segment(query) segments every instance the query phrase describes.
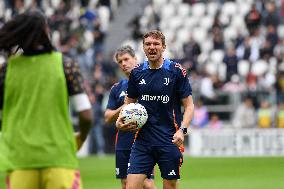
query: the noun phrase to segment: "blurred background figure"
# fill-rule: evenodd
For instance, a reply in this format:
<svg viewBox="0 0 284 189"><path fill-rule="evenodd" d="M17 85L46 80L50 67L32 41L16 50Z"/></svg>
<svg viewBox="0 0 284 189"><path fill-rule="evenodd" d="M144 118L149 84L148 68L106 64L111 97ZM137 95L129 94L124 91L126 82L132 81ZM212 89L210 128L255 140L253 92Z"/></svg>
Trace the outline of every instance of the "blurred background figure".
<svg viewBox="0 0 284 189"><path fill-rule="evenodd" d="M208 112L206 106L204 106L202 100L200 99L199 98L195 104L195 107L193 119L191 123L192 127L195 128L203 128L207 125L209 121L209 117Z"/></svg>
<svg viewBox="0 0 284 189"><path fill-rule="evenodd" d="M269 101L264 99L264 100L261 101L260 106L257 112L257 123L259 128L269 128L273 127L274 121L275 113Z"/></svg>
<svg viewBox="0 0 284 189"><path fill-rule="evenodd" d="M276 123L276 127L279 128L284 128L284 102L281 102L278 107L277 115L275 116L277 116Z"/></svg>
<svg viewBox="0 0 284 189"><path fill-rule="evenodd" d="M223 122L222 122L217 114L212 114L210 118L209 122L207 126L209 129L213 129L215 130L222 129L223 127Z"/></svg>
<svg viewBox="0 0 284 189"><path fill-rule="evenodd" d="M255 109L253 103L253 98L248 95L246 96L245 96L243 101L237 108L233 116L232 123L235 128L256 128L256 114Z"/></svg>

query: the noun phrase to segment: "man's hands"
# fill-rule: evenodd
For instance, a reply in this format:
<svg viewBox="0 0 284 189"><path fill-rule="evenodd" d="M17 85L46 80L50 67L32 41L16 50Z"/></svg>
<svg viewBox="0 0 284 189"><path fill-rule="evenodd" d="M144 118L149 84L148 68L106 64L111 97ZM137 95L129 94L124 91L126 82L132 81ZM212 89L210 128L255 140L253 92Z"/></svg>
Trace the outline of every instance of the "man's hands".
<svg viewBox="0 0 284 189"><path fill-rule="evenodd" d="M184 135L182 131L183 130L178 129L178 132L177 130L175 134L174 134L172 142L178 147L182 146L184 141Z"/></svg>
<svg viewBox="0 0 284 189"><path fill-rule="evenodd" d="M118 130L125 131L129 131L133 132L137 131L137 124L136 122L124 123L124 117L121 117L119 116L116 122L116 127Z"/></svg>

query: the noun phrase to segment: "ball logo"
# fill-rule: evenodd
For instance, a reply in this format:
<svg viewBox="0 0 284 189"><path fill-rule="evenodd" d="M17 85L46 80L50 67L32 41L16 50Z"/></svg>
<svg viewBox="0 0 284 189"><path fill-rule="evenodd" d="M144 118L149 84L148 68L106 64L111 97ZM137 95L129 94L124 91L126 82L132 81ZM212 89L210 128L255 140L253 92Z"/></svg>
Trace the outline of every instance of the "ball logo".
<svg viewBox="0 0 284 189"><path fill-rule="evenodd" d="M146 108L142 105L138 103L129 103L131 104L127 104L122 110L121 109L120 116L123 117L124 123L136 122L137 123L137 127L140 128L145 124L148 118L148 116Z"/></svg>
<svg viewBox="0 0 284 189"><path fill-rule="evenodd" d="M170 99L168 95L153 96L151 95L142 95L142 96L141 100L146 101L161 101L163 103L168 103Z"/></svg>

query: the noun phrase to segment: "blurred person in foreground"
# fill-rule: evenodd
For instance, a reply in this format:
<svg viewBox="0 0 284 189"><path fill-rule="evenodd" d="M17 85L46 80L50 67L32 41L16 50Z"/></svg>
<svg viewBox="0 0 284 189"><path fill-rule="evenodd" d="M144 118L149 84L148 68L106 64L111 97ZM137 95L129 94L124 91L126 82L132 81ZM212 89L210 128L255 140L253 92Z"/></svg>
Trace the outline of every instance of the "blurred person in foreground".
<svg viewBox="0 0 284 189"><path fill-rule="evenodd" d="M3 111L2 120L2 135L0 143L0 170L7 171L7 188L18 189L45 189L82 188L78 162L76 157L76 153L86 138L92 121L91 106L89 100L82 87L82 78L79 70L76 64L71 60L54 50L49 37L49 28L45 17L39 10L36 10L18 15L4 25L0 30L0 51L4 51L8 55L8 59L7 63L2 64L0 68L0 104ZM79 122L80 132L75 135L73 129L69 115L69 101L73 103L76 111L79 112Z"/></svg>
<svg viewBox="0 0 284 189"><path fill-rule="evenodd" d="M182 155L184 138L191 121L194 107L192 97L192 92L187 75L186 70L181 67L181 65L168 59L163 58L163 53L166 48L165 38L162 32L157 30L153 30L143 35L143 49L148 59L141 64L138 68L134 68L130 74L128 83L127 96L125 99L125 104L138 102L144 106L148 113L148 119L145 125L136 132L136 139L132 146L127 177L127 189L141 189L145 179L150 177L155 164L159 166L163 180L163 189L177 189L177 180L180 179L180 169L183 159ZM117 128L121 130L127 130L129 125L123 123L123 117L118 116L116 123ZM184 113L182 116L181 107L184 106ZM133 127L128 128L133 130Z"/></svg>
<svg viewBox="0 0 284 189"><path fill-rule="evenodd" d="M123 107L125 97L127 94L128 79L130 74L133 69L138 66L137 61L134 50L129 46L124 46L117 49L115 56L115 60L127 78L127 79L123 79L118 83L114 84L111 89L109 98L107 108L105 112L105 119L106 123L113 123L118 117L120 112ZM122 189L126 189L127 177L127 171L129 159L130 157L131 147L134 141L135 133L130 131L126 132L121 130L117 131L116 146L115 150L116 152L116 178L121 179L121 183ZM144 189L154 189L156 188L152 179L145 179L143 186ZM136 131L136 128L133 129Z"/></svg>

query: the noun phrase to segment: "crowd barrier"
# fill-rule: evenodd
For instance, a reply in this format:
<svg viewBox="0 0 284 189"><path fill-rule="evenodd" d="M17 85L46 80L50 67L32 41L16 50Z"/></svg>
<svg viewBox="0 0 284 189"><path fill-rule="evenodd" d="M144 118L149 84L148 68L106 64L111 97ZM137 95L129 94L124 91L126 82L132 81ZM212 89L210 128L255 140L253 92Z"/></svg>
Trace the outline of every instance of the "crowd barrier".
<svg viewBox="0 0 284 189"><path fill-rule="evenodd" d="M186 147L186 155L195 156L202 156L206 157L215 156L284 156L284 129L231 129L215 130L203 129L201 130L192 130L188 137L188 144Z"/></svg>

